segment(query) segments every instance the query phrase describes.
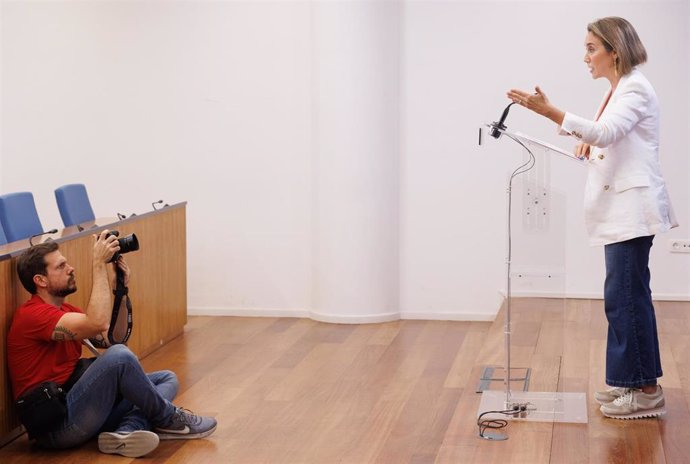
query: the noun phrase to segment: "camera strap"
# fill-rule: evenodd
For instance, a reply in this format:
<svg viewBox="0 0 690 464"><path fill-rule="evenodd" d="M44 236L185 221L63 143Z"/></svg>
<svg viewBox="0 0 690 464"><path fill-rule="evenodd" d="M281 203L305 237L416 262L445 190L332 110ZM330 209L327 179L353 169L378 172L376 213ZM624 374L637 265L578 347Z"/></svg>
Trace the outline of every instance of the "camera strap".
<svg viewBox="0 0 690 464"><path fill-rule="evenodd" d="M113 292L115 296L108 335L108 340L111 345L120 344L125 344L131 335L132 327L132 308L131 301L128 295L128 288L124 282L124 272L116 267L116 288Z"/></svg>

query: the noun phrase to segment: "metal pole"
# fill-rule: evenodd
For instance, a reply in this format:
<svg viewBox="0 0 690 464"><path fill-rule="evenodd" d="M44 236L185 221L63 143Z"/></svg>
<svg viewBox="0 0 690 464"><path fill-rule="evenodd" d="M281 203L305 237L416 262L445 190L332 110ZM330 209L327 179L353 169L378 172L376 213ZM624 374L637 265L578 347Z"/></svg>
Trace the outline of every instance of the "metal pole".
<svg viewBox="0 0 690 464"><path fill-rule="evenodd" d="M504 378L506 395L505 406L507 410L510 406L511 398L510 377L511 379L511 262L512 256L511 233L512 177L510 177L507 193L508 198L507 213L507 250L506 267L507 271L506 280L506 304L504 333L506 358L505 359Z"/></svg>

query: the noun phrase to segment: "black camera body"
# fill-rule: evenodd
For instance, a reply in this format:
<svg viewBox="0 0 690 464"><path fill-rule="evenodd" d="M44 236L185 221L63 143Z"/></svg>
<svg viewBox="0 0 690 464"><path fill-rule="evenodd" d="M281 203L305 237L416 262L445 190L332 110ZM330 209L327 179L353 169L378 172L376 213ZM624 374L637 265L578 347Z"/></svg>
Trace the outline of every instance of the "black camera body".
<svg viewBox="0 0 690 464"><path fill-rule="evenodd" d="M121 254L125 254L130 252L139 250L139 243L137 238L135 234L131 234L117 239L120 247L119 251L115 253L109 262L114 262L118 259ZM116 230L111 230L106 236L106 238L111 235L119 237L119 232Z"/></svg>

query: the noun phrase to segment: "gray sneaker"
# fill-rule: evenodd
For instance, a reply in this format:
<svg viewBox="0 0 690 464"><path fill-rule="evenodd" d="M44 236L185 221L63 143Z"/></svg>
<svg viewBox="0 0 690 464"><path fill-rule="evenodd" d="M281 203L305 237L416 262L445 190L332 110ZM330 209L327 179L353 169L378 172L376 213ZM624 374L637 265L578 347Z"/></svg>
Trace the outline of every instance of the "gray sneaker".
<svg viewBox="0 0 690 464"><path fill-rule="evenodd" d="M169 421L165 424L156 427L155 430L161 440L176 439L191 439L202 438L208 436L214 432L216 428L217 422L214 418L195 415L190 411L178 407Z"/></svg>
<svg viewBox="0 0 690 464"><path fill-rule="evenodd" d="M628 389L627 392L610 403L604 404L600 407L601 412L607 417L618 419L629 419L650 418L660 416L666 412L665 403L662 387L658 386L656 392L651 394L647 394L638 389Z"/></svg>
<svg viewBox="0 0 690 464"><path fill-rule="evenodd" d="M143 456L156 449L159 443L159 437L154 432L143 430L129 432L104 432L99 434L98 439L98 445L100 452L108 454L117 454L128 457L134 458Z"/></svg>
<svg viewBox="0 0 690 464"><path fill-rule="evenodd" d="M597 391L594 396L596 401L601 405L606 404L612 402L619 397L624 395L628 389L623 387L611 387L604 391Z"/></svg>

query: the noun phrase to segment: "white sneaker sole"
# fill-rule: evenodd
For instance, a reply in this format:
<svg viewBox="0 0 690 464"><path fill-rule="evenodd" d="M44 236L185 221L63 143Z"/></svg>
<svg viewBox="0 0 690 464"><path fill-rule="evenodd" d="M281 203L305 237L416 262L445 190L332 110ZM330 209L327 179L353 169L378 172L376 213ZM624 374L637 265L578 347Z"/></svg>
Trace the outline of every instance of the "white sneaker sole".
<svg viewBox="0 0 690 464"><path fill-rule="evenodd" d="M143 430L140 430L125 434L110 432L104 432L98 435L98 447L101 452L107 454L118 454L127 457L134 458L144 456L157 448L159 443L159 436L152 432Z"/></svg>
<svg viewBox="0 0 690 464"><path fill-rule="evenodd" d="M634 413L617 415L608 413L604 411L601 411L604 416L614 419L625 420L638 419L649 418L653 418L658 417L666 413L666 408L662 406L658 408L648 410L640 411Z"/></svg>

